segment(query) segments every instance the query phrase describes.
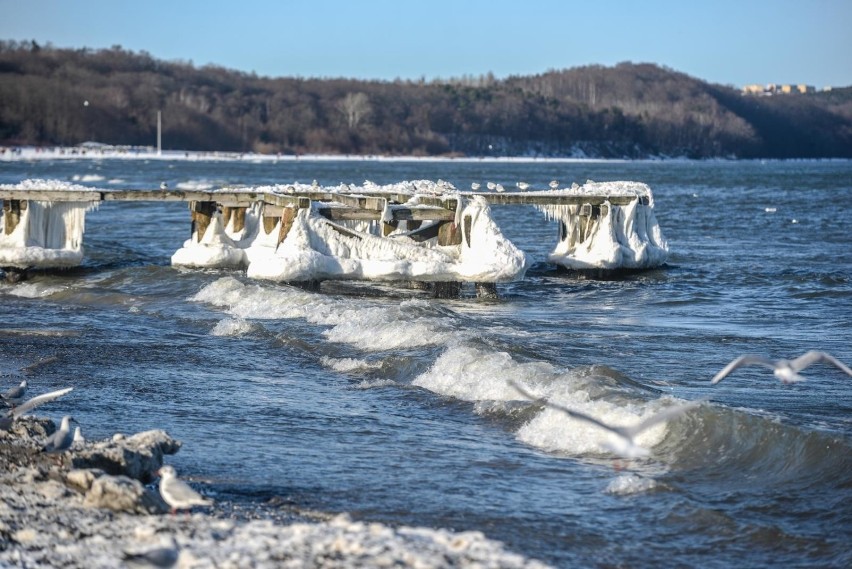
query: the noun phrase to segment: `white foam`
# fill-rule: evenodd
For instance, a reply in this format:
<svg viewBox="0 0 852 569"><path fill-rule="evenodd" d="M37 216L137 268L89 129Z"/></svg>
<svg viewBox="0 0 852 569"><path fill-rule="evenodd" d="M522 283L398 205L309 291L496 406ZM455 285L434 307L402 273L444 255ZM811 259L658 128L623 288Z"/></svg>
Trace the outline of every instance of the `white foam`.
<svg viewBox="0 0 852 569"><path fill-rule="evenodd" d="M605 493L616 495L629 495L646 492L656 489L659 485L654 479L644 478L634 474L624 474L612 480L605 489Z"/></svg>
<svg viewBox="0 0 852 569"><path fill-rule="evenodd" d="M325 356L321 358L322 365L339 372L346 373L369 370L376 370L382 367L381 362L370 362L366 360L353 358L334 358Z"/></svg>
<svg viewBox="0 0 852 569"><path fill-rule="evenodd" d="M100 175L92 174L86 174L82 175L72 175L72 181L79 182L90 183L104 181L105 177Z"/></svg>
<svg viewBox="0 0 852 569"><path fill-rule="evenodd" d="M291 287L271 288L258 284L247 285L232 277L226 277L209 284L190 299L195 301L208 303L225 308L231 316L247 319L290 319L301 318L311 323L330 327L323 333L330 341L350 344L369 351L378 351L441 344L461 336L450 327L444 319L413 315L423 301L405 301L396 306L383 303L373 304L367 301L346 301L304 292Z"/></svg>
<svg viewBox="0 0 852 569"><path fill-rule="evenodd" d="M233 337L242 336L252 331L253 327L252 323L240 318L227 318L218 322L211 331L211 334L215 336L224 336Z"/></svg>
<svg viewBox="0 0 852 569"><path fill-rule="evenodd" d="M522 377L542 381L550 381L558 376L558 371L549 364L541 362L518 363L508 353L487 351L466 345L456 345L447 349L436 361L430 369L416 378L412 383L441 395L468 401L511 401L519 398L517 391L508 383L508 379Z"/></svg>
<svg viewBox="0 0 852 569"><path fill-rule="evenodd" d="M11 296L16 296L24 298L44 298L66 290L66 287L35 282L25 282L27 281L11 285L0 284L0 290Z"/></svg>

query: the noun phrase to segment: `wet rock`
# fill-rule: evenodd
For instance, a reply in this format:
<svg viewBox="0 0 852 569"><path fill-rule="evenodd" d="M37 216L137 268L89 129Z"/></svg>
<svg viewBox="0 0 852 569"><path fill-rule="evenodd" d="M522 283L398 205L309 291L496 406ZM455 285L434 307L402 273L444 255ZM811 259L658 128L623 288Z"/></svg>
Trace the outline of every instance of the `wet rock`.
<svg viewBox="0 0 852 569"><path fill-rule="evenodd" d="M137 480L124 476L116 476L104 475L94 479L85 497L84 505L88 507L108 509L114 511L135 514L159 514L167 512L167 508L160 498L145 487Z"/></svg>
<svg viewBox="0 0 852 569"><path fill-rule="evenodd" d="M123 475L146 483L153 480L155 472L163 465L163 455L176 453L181 446L180 442L172 438L163 430L152 430L117 440L102 441L88 444L82 449L72 454L72 466L78 469L99 469L111 475Z"/></svg>
<svg viewBox="0 0 852 569"><path fill-rule="evenodd" d="M65 478L66 484L73 489L85 494L92 486L95 480L105 474L101 469L76 469L68 472Z"/></svg>

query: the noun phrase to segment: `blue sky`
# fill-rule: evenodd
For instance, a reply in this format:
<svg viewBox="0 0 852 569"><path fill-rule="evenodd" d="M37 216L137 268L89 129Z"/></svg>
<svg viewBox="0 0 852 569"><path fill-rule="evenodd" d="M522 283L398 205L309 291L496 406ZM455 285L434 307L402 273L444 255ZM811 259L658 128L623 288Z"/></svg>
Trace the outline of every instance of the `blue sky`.
<svg viewBox="0 0 852 569"><path fill-rule="evenodd" d="M498 77L530 74L590 64L612 65L624 61L657 63L711 82L739 86L750 83L804 83L818 86L852 86L852 0L521 0L326 0L234 1L0 0L0 39L33 40L61 47L107 48L115 44L134 51L145 50L158 59L191 61L197 66L213 64L266 76L345 77L382 80L474 76L491 72Z"/></svg>

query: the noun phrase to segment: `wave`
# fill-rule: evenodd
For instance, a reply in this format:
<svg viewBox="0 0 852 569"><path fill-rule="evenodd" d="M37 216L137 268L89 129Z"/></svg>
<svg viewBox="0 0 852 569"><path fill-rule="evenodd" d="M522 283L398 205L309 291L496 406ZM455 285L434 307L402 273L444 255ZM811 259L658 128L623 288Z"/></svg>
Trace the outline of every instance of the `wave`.
<svg viewBox="0 0 852 569"><path fill-rule="evenodd" d="M191 299L220 307L233 317L219 324L225 329L243 330L248 320L297 319L321 328L317 338L326 341L320 349L304 344L324 366L336 372L361 376L359 388L411 386L429 391L442 398L465 403L470 412L493 420L524 444L557 457L596 462L613 458L607 451L611 432L525 398L508 383L513 380L540 398L569 407L615 426L634 425L680 400L630 378L626 374L603 365L566 368L537 358L524 338L490 337L494 330L485 330L445 306L417 299L393 305L370 298L325 296L290 287L264 284L247 284L228 276L205 286ZM756 484L767 479L852 484L852 454L848 440L825 433L782 423L777 418L746 409L734 409L708 401L680 417L642 432L635 442L653 451L651 458L632 463L633 468L646 474L697 472L701 478L730 477L732 472L753 477ZM643 492L657 488L653 483L626 479L613 483L607 492L618 494Z"/></svg>

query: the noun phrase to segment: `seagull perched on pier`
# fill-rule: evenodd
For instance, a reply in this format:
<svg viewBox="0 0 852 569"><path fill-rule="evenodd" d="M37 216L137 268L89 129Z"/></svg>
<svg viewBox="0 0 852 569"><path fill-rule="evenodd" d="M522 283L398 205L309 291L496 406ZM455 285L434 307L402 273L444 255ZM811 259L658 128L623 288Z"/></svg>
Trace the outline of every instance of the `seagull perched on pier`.
<svg viewBox="0 0 852 569"><path fill-rule="evenodd" d="M495 190L496 186L497 185L493 182L487 182L486 186L488 190Z"/></svg>
<svg viewBox="0 0 852 569"><path fill-rule="evenodd" d="M529 189L530 185L529 183L523 182L519 182L515 185L522 191L526 191L525 190Z"/></svg>
<svg viewBox="0 0 852 569"><path fill-rule="evenodd" d="M194 506L205 506L212 505L213 501L202 496L194 490L186 483L178 478L175 469L171 466L164 466L158 470L158 474L161 478L159 484L159 491L162 498L170 507L173 514L178 510L189 510Z"/></svg>
<svg viewBox="0 0 852 569"><path fill-rule="evenodd" d="M159 187L160 187L161 190L167 190L168 188L168 184L164 181L162 182L161 182Z"/></svg>
<svg viewBox="0 0 852 569"><path fill-rule="evenodd" d="M636 443L635 438L641 433L656 425L678 416L700 405L703 401L693 401L668 407L642 421L636 425L628 427L622 427L610 425L591 416L566 407L537 397L517 384L516 382L509 380L509 384L517 391L527 398L542 405L561 411L572 417L595 425L616 435L619 438L601 445L617 455L626 458L633 458L644 457L650 455L650 450Z"/></svg>
<svg viewBox="0 0 852 569"><path fill-rule="evenodd" d="M827 363L833 365L852 377L852 370L847 366L828 353L817 351L810 351L793 360L780 359L774 361L760 356L746 355L741 356L732 361L713 377L710 384L716 384L739 367L750 365L759 365L772 370L775 377L785 384L795 383L806 379L798 373L811 365L817 363Z"/></svg>
<svg viewBox="0 0 852 569"><path fill-rule="evenodd" d="M11 388L0 394L0 400L8 406L14 407L20 404L23 400L27 392L28 384L26 380L23 380L18 386Z"/></svg>
<svg viewBox="0 0 852 569"><path fill-rule="evenodd" d="M557 180L553 180L549 182L549 187L554 190L558 189L559 185L559 183Z"/></svg>
<svg viewBox="0 0 852 569"><path fill-rule="evenodd" d="M501 192L499 193L505 192L505 189L503 185L501 184L496 184L495 189L497 192Z"/></svg>
<svg viewBox="0 0 852 569"><path fill-rule="evenodd" d="M471 183L471 188L473 191L477 191L479 190L481 186L479 183L475 182L473 183Z"/></svg>
<svg viewBox="0 0 852 569"><path fill-rule="evenodd" d="M63 416L60 428L50 437L42 448L43 452L50 454L59 454L69 449L73 442L74 436L70 426L71 422L77 423L71 416Z"/></svg>

